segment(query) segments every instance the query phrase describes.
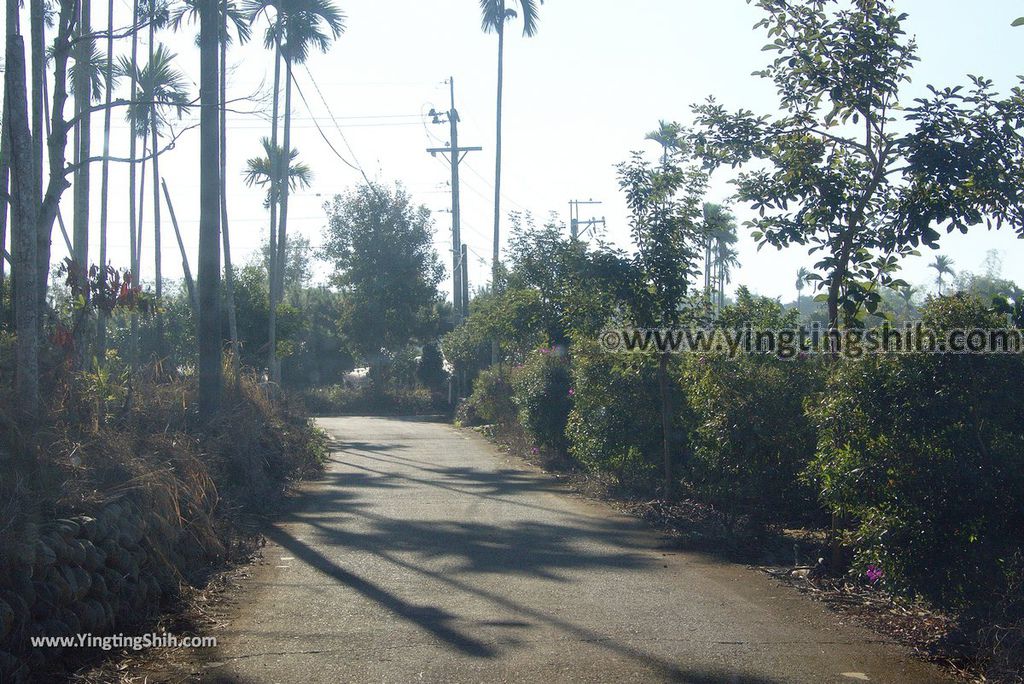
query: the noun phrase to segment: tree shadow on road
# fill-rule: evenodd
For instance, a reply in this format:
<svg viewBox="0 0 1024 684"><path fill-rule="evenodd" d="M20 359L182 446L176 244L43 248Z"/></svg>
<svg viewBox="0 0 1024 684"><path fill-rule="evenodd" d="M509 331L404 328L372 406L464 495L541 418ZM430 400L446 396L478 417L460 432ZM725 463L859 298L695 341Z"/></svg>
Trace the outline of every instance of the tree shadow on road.
<svg viewBox="0 0 1024 684"><path fill-rule="evenodd" d="M333 469L323 476L317 486L301 490L279 524L268 531L267 536L304 563L413 624L466 657L488 659L498 657L501 647L516 644L518 636L486 641L470 634L474 623L437 605L417 605L346 568L334 559L377 557L396 570L441 586L445 599L461 594L474 601L488 603L496 614L508 614L510 618L479 625L513 633L544 625L627 658L667 680L713 684L738 682L770 684L771 680L733 672L691 669L577 624L555 612L534 608L473 580L476 575L531 577L571 585L578 570L638 570L655 563L648 546L642 546L635 537L642 524L575 514L564 507L547 507L532 495L566 491L555 479L524 470L487 470L468 467L445 467L401 453L404 445L337 440L331 443ZM530 520L530 510L521 518L500 525L455 519L405 519L391 516L383 502L423 488L435 489L461 506L484 501L515 509L533 509L548 513L546 521Z"/></svg>

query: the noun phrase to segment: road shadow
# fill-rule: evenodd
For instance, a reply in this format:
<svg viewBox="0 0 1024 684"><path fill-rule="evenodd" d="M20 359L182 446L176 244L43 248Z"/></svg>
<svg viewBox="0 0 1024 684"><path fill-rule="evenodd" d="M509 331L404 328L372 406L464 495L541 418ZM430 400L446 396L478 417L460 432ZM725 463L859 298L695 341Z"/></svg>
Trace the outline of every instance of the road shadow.
<svg viewBox="0 0 1024 684"><path fill-rule="evenodd" d="M491 588L473 579L481 575L538 578L558 583L572 583L578 570L640 570L655 564L649 545L637 540L643 523L578 514L557 505L547 506L542 495L567 492L556 479L525 470L445 466L419 457L407 444L337 439L330 442L330 468L315 485L297 490L289 507L265 534L298 560L424 631L461 655L484 660L498 658L503 647L520 643L514 638L489 643L472 633L475 626L496 627L514 634L545 624L572 638L630 659L667 681L715 684L737 683L770 684L773 680L740 672L688 668L575 623L572 618L529 606L512 593ZM423 488L466 500L492 503L524 511L524 515L501 524L459 519L424 520L395 517L386 501ZM367 555L378 558L393 568L442 586L445 606L459 603L450 599L460 593L477 602L486 601L504 619L473 622L440 605L411 603L380 583L359 575L355 568L364 566ZM548 513L545 520L530 519L533 510ZM344 568L346 558L364 559Z"/></svg>

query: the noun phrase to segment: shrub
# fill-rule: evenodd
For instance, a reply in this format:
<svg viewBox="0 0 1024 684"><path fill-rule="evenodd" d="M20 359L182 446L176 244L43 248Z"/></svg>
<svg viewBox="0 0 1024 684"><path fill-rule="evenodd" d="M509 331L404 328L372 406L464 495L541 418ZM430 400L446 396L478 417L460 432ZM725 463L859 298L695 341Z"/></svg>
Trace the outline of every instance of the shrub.
<svg viewBox="0 0 1024 684"><path fill-rule="evenodd" d="M681 375L693 424L691 436L692 457L689 470L689 483L698 497L715 506L733 522L741 515L755 523L804 521L817 509L813 490L798 477L814 455L816 443L814 427L804 413L804 401L813 392L819 391L822 380L821 365L818 360L784 361L765 356L744 356L732 359L719 355L703 355L688 360Z"/></svg>
<svg viewBox="0 0 1024 684"><path fill-rule="evenodd" d="M444 413L448 410L447 395L433 392L423 388L397 388L387 387L379 390L369 385L363 387L353 388L340 385L310 389L304 394L305 404L309 411L316 415L430 415Z"/></svg>
<svg viewBox="0 0 1024 684"><path fill-rule="evenodd" d="M820 360L794 359L785 361L769 355L745 355L732 359L716 353L687 358L681 375L692 423L689 483L698 497L714 505L732 522L743 515L756 525L768 522L789 522L808 519L817 510L812 489L798 478L814 454L817 439L814 427L804 413L804 403L808 396L820 390L823 380ZM777 300L754 295L740 286L735 304L724 308L717 319L720 327L738 331L748 325L760 330L777 330L796 324L796 311L784 312Z"/></svg>
<svg viewBox="0 0 1024 684"><path fill-rule="evenodd" d="M572 368L572 378L574 391L573 406L568 417L566 433L570 455L589 470L613 473L621 486L630 490L652 491L658 481L661 465L662 437L656 359L636 355L609 355L596 348L577 345ZM677 398L674 403L678 410L680 405Z"/></svg>
<svg viewBox="0 0 1024 684"><path fill-rule="evenodd" d="M1024 361L1021 357L906 354L878 356L838 362L820 404L811 412L819 431L817 454L807 471L807 480L820 490L822 502L841 515L849 515L856 528L852 538L859 570L869 562L883 566L887 581L898 588L913 590L947 607L981 610L1008 582L1004 567L1024 542L1024 514L1019 497L1024 488L1024 400L1019 390L1024 374ZM959 296L930 301L923 310L925 322L936 330L971 326L996 329L1004 323L976 300Z"/></svg>
<svg viewBox="0 0 1024 684"><path fill-rule="evenodd" d="M563 347L555 348L544 348L530 355L524 364L514 369L511 374L511 383L513 390L513 402L518 410L518 419L537 446L550 448L561 454L566 450L565 430L575 391L572 386L569 360Z"/></svg>
<svg viewBox="0 0 1024 684"><path fill-rule="evenodd" d="M491 367L479 373L473 384L472 394L464 401L460 411L460 421L466 425L492 424L505 425L516 419L516 409L511 399L512 389L506 373L499 367Z"/></svg>

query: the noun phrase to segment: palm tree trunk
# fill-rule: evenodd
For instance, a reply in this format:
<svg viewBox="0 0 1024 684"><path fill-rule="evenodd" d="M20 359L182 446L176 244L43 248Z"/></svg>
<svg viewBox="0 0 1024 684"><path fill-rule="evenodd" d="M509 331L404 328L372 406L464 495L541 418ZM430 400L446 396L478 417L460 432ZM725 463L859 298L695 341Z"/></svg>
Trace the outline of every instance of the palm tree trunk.
<svg viewBox="0 0 1024 684"><path fill-rule="evenodd" d="M10 171L10 153L9 126L10 122L6 92L3 92L3 99L2 122L0 122L0 193L4 195L4 200L0 202L0 326L6 319L6 311L3 305L3 298L5 279L5 259L7 247L8 206Z"/></svg>
<svg viewBox="0 0 1024 684"><path fill-rule="evenodd" d="M163 317L160 309L163 291L162 274L161 230L161 219L159 187L160 180L159 169L158 138L154 111L151 115L152 159L153 173L151 182L153 194L154 250L156 308L154 317L156 326L156 350L157 358L162 360L164 356L164 326Z"/></svg>
<svg viewBox="0 0 1024 684"><path fill-rule="evenodd" d="M108 0L108 29L106 59L104 72L105 80L103 144L103 159L101 169L101 193L99 239L99 260L101 289L105 292L107 284L107 235L109 192L109 155L112 112L111 108L112 92L114 11L113 0ZM106 351L106 314L102 307L97 311L97 357L102 359Z"/></svg>
<svg viewBox="0 0 1024 684"><path fill-rule="evenodd" d="M268 251L269 260L268 267L268 343L267 357L268 371L272 379L278 377L277 366L276 314L274 285L277 266L277 207L278 201L276 183L278 176L276 155L277 147L277 134L279 114L281 55L279 38L275 44L274 91L272 110L272 121L270 167L270 229ZM279 16L275 31L279 31L281 24Z"/></svg>
<svg viewBox="0 0 1024 684"><path fill-rule="evenodd" d="M220 40L220 72L219 76L220 100L220 210L226 297L229 331L232 348L232 366L236 387L240 380L240 354L234 293L234 275L231 257L226 190L227 179L226 160L227 155L226 144L227 138L226 115L227 108L226 87L227 63L227 1L223 0L221 7Z"/></svg>
<svg viewBox="0 0 1024 684"><path fill-rule="evenodd" d="M6 0L7 28L4 81L8 115L5 128L9 133L11 166L11 214L16 306L16 390L19 408L30 421L38 417L39 409L39 352L40 328L38 320L39 301L35 287L37 281L37 204L34 200L35 176L33 166L32 139L29 121L24 38L17 33L19 22L18 0Z"/></svg>
<svg viewBox="0 0 1024 684"><path fill-rule="evenodd" d="M187 254L176 217L173 206L165 180L161 178L161 186L171 222L176 238L182 260L183 275L186 286L189 302L195 315L198 315L198 303L195 285Z"/></svg>
<svg viewBox="0 0 1024 684"><path fill-rule="evenodd" d="M149 114L153 170L151 182L153 202L154 244L155 311L154 317L156 329L156 358L162 360L164 356L164 340L163 317L161 311L163 289L162 276L160 193L159 185L160 181L158 157L159 145L156 119L157 115L156 104L153 103ZM149 23L148 58L150 66L154 63L155 43L155 12L156 6L155 2L150 4Z"/></svg>
<svg viewBox="0 0 1024 684"><path fill-rule="evenodd" d="M129 159L129 234L130 254L129 265L133 287L140 287L139 274L136 213L136 164L137 142L135 132L130 126ZM137 82L136 78L137 70L139 0L133 0L131 55L130 96L133 100L136 95ZM133 310L130 319L130 331L128 343L129 351L129 365L134 370L138 363L139 333L139 323L138 314Z"/></svg>
<svg viewBox="0 0 1024 684"><path fill-rule="evenodd" d="M496 288L498 283L500 244L500 216L502 149L503 70L504 48L504 3L502 3L502 14L497 28L498 38L498 62L496 116L495 177L494 224L492 259L492 286Z"/></svg>
<svg viewBox="0 0 1024 684"><path fill-rule="evenodd" d="M136 264L137 278L141 278L142 248L144 210L145 202L145 186L147 165L143 162L141 165L141 172L139 180L138 197L138 209L137 222L136 243L137 251L134 258ZM142 159L144 160L148 153L149 136L148 135L143 139Z"/></svg>
<svg viewBox="0 0 1024 684"><path fill-rule="evenodd" d="M73 243L73 260L76 271L72 286L72 292L77 297L88 298L87 282L89 265L89 230L90 168L88 161L91 151L91 117L89 110L91 103L91 75L89 71L91 59L92 44L88 37L91 32L91 0L81 0L79 21L75 91L75 109L78 120L75 129L75 157L79 167L75 174L74 195L74 212L72 233ZM74 360L80 365L87 356L87 340L85 327L86 307L77 309L74 326L75 349Z"/></svg>
<svg viewBox="0 0 1024 684"><path fill-rule="evenodd" d="M290 170L291 96L292 75L291 70L291 59L286 54L285 61L285 88L284 127L282 165L280 181L281 202L280 207L280 216L278 228L278 244L276 252L275 282L271 284L272 302L271 306L275 309L283 301L284 281L284 273L287 267L287 254L286 249ZM274 382L281 384L281 366L280 359L276 360Z"/></svg>
<svg viewBox="0 0 1024 684"><path fill-rule="evenodd" d="M198 274L199 278L199 319L197 329L199 361L199 414L208 420L216 416L220 408L222 361L220 306L220 241L219 228L220 206L219 120L218 113L218 38L220 22L218 18L218 0L200 0L200 39L201 43L200 88L201 113L200 118L200 224Z"/></svg>

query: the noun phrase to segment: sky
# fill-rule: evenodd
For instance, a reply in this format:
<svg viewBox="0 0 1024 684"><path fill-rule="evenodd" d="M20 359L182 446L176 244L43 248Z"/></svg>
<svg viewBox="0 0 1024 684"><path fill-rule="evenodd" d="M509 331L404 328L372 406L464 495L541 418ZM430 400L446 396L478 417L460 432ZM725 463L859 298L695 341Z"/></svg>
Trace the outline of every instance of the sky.
<svg viewBox="0 0 1024 684"><path fill-rule="evenodd" d="M661 119L691 123L690 106L712 95L728 107L770 114L776 111L772 84L750 75L767 61L764 32L751 29L761 14L744 0L548 0L541 9L538 35L526 39L514 27L506 39L502 211L529 211L542 222L553 212L564 223L570 199L603 202L582 208L581 217L606 218L606 239L628 249L628 216L614 167L636 149L656 157L656 145L643 138ZM448 126L432 124L426 112L449 108L448 78L454 77L461 146L482 146L462 164L462 235L470 250L469 285L475 289L489 280L492 241L497 37L481 32L478 3L470 0L337 0L346 17L346 30L327 54L316 54L294 70L292 145L314 173L312 186L291 196L288 231L319 243L326 220L323 202L361 182L363 173L375 181L404 184L415 200L435 211L435 243L444 263L450 264L451 233L448 162L425 151L448 143ZM1004 93L1018 83L1024 32L1009 25L1023 10L1017 0L896 0L896 8L909 14L906 29L919 43L919 58L903 102L926 93L925 85L949 86L965 83L967 74L985 75ZM262 154L259 139L268 134L273 61L259 38L229 53L228 192L233 260L238 264L253 258L269 229L262 191L242 183L246 159ZM746 229L740 228L739 268L729 289L744 285L761 294L793 300L797 269L815 262L802 248L759 250ZM198 130L189 130L159 159L194 271L198 240ZM981 226L967 235L944 235L941 252L951 257L957 270L980 271L988 251L997 250L1003 262L1003 275L1024 284L1024 246L1010 229L990 232ZM128 263L128 179L125 165L114 164L111 171L109 259L116 266ZM198 55L193 24L177 34L165 30L156 37L177 55L175 62L198 94ZM927 290L935 287L929 253L905 261L903 278ZM166 278L181 277L181 260L165 209L162 266ZM146 197L143 280L153 278L151 188ZM111 155L127 155L128 131L122 110L115 110ZM93 176L91 261L98 251L99 164ZM707 200L726 203L732 191L726 175L715 175ZM125 0L114 0L116 24L130 23L132 6ZM106 25L106 3L94 1L93 26ZM59 230L54 230L54 263L66 253ZM193 110L173 125L178 131L199 121ZM94 116L93 141L99 154L102 116ZM70 219L72 191L67 191L62 209ZM741 222L751 215L741 204L733 208ZM319 266L317 278L325 281L330 267Z"/></svg>

